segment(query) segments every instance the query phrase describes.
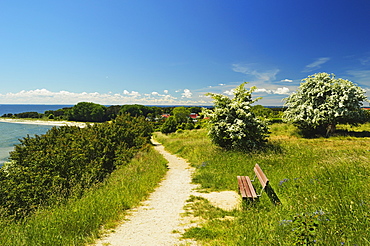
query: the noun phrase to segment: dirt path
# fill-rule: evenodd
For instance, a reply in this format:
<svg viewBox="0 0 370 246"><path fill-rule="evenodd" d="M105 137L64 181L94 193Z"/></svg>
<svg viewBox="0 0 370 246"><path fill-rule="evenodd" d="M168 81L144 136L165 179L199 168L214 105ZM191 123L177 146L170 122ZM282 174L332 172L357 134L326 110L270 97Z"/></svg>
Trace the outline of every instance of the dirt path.
<svg viewBox="0 0 370 246"><path fill-rule="evenodd" d="M178 240L179 234L173 232L180 231L184 228L181 212L184 212L183 208L192 191L197 186L191 183L191 176L192 170L187 162L183 159L173 155L164 150L163 146L157 142L153 141L156 150L160 152L168 161L168 172L158 188L153 192L148 200L143 203L143 205L132 211L131 215L128 216L127 221L114 230L116 231L96 243L97 246L116 245L128 245L132 246L141 245L161 246L172 245L170 246L183 244L190 245L195 245L195 242L187 242Z"/></svg>

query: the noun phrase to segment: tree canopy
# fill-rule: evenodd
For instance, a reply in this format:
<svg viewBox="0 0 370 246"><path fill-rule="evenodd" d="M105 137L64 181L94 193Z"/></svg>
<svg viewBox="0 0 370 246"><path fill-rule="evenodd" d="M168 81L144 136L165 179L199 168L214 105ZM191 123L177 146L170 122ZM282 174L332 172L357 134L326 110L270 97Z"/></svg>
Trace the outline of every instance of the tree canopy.
<svg viewBox="0 0 370 246"><path fill-rule="evenodd" d="M287 109L284 113L283 119L288 122L291 122L299 128L305 136L310 136L318 134L323 135L327 135L333 132L337 124L351 124L353 125L366 122L367 118L367 114L361 108L363 101L367 101L364 90L350 81L342 79L336 79L334 74L330 75L326 73L317 73L304 79L297 91L285 99L286 103Z"/></svg>
<svg viewBox="0 0 370 246"><path fill-rule="evenodd" d="M243 83L234 89L234 98L231 99L224 95L220 94L208 93L214 100L214 110L207 109L203 109L204 116L209 118L209 130L208 134L216 145L228 149L250 150L258 148L264 145L268 136L268 128L266 123L262 120L255 116L251 109L251 104L258 100L259 98L252 100L252 93L257 87L253 87L249 90L245 89L245 83Z"/></svg>
<svg viewBox="0 0 370 246"><path fill-rule="evenodd" d="M191 112L189 108L183 107L175 107L172 111L175 118L178 124L185 123L188 121L189 116Z"/></svg>
<svg viewBox="0 0 370 246"><path fill-rule="evenodd" d="M91 102L81 102L72 107L72 108L69 112L69 120L81 121L90 122L102 122L104 119L105 111L106 107L102 105L93 103Z"/></svg>

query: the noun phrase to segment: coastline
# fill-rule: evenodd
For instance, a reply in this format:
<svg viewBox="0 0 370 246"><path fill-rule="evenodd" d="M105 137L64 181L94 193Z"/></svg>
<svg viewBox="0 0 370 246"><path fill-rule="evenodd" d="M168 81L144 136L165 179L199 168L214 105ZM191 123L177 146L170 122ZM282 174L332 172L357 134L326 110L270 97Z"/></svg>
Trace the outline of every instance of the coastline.
<svg viewBox="0 0 370 246"><path fill-rule="evenodd" d="M4 118L0 118L0 122L8 123L27 124L41 125L56 126L75 126L82 127L80 128L86 127L87 124L82 122L61 121L55 121L37 120L18 119Z"/></svg>

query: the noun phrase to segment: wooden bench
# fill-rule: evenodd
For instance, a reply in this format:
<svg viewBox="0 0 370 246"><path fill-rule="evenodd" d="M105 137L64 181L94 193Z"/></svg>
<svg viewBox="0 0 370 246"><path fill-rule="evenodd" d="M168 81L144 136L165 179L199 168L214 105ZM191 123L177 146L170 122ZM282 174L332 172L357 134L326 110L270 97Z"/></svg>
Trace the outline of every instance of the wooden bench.
<svg viewBox="0 0 370 246"><path fill-rule="evenodd" d="M268 179L258 164L256 164L254 168L255 177L257 177L260 183L262 188L260 193L258 195L252 183L255 180L251 180L248 176L237 176L237 177L239 188L240 193L243 199L250 201L258 200L258 199L262 194L263 191L267 191L266 192L269 196L270 200L271 200L276 204L280 204L280 201L275 193L269 184L269 180Z"/></svg>

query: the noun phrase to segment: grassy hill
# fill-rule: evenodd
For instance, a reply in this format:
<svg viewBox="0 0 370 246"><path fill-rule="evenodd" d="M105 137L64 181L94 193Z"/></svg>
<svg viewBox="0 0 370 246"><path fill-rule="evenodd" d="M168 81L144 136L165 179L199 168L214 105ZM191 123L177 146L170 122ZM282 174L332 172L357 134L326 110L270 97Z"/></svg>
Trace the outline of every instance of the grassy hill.
<svg viewBox="0 0 370 246"><path fill-rule="evenodd" d="M196 169L193 181L200 184L205 191L238 190L236 175L254 176L253 167L256 163L260 165L269 179L282 204L277 206L273 205L264 193L259 202L252 205L245 204L243 211L223 211L210 205L203 199L195 198L193 211L196 216L202 217L205 221L201 226L189 229L183 236L197 239L207 245L370 245L370 196L368 191L370 187L370 123L359 128L348 128L339 125L339 132L336 136L329 138L305 139L298 136L294 127L287 124L274 124L271 128L270 147L263 152L246 153L231 151L225 151L211 144L204 130L188 131L169 135L157 134L156 138L163 143L167 150L189 160Z"/></svg>

